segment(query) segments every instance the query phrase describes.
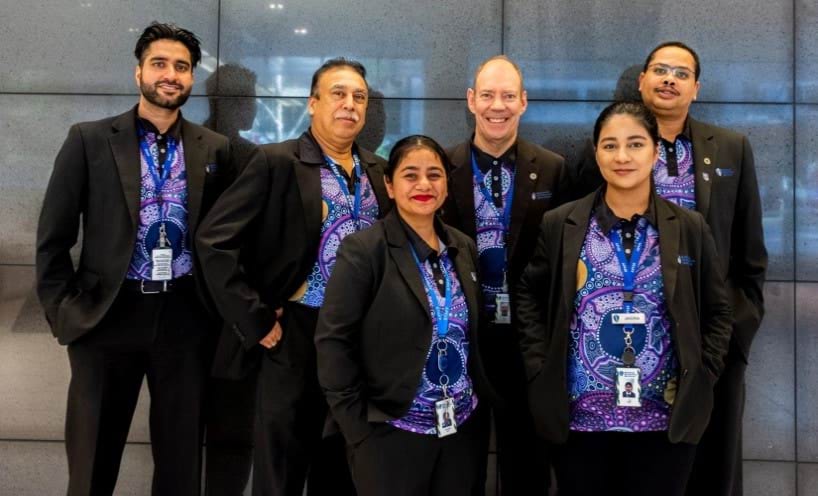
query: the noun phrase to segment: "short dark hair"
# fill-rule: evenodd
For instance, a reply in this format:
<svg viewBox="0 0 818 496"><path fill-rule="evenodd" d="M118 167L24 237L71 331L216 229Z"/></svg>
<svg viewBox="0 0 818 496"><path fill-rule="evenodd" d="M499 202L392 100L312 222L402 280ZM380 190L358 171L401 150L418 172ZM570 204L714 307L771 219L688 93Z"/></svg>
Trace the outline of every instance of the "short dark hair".
<svg viewBox="0 0 818 496"><path fill-rule="evenodd" d="M684 43L679 41L668 41L662 43L654 48L649 54L646 59L643 68L643 72L647 72L649 65L658 50L669 47L674 47L682 49L690 53L694 59L695 65L694 71L696 81L699 80L701 73L701 66L699 57L696 51Z"/></svg>
<svg viewBox="0 0 818 496"><path fill-rule="evenodd" d="M437 155L441 162L447 175L451 169L449 160L442 146L433 139L424 135L410 135L398 141L391 150L387 164L384 170L384 173L391 183L395 171L400 163L410 151L417 149L426 149Z"/></svg>
<svg viewBox="0 0 818 496"><path fill-rule="evenodd" d="M595 123L593 133L593 142L595 147L597 146L602 128L609 119L616 115L628 115L632 117L643 126L648 133L654 144L658 143L660 138L658 126L656 119L649 109L641 102L623 101L625 102L615 102L602 110Z"/></svg>
<svg viewBox="0 0 818 496"><path fill-rule="evenodd" d="M200 41L194 33L171 23L161 23L154 21L144 30L137 41L135 48L134 53L140 65L143 63L143 57L150 44L156 41L166 39L181 42L188 50L191 57L191 63L193 67L197 66L201 60L201 54Z"/></svg>
<svg viewBox="0 0 818 496"><path fill-rule="evenodd" d="M321 65L315 72L312 77L311 85L310 96L317 98L318 96L318 86L320 78L324 73L330 70L341 67L348 67L360 75L366 84L366 70L362 63L354 60L343 57L337 57L328 60Z"/></svg>

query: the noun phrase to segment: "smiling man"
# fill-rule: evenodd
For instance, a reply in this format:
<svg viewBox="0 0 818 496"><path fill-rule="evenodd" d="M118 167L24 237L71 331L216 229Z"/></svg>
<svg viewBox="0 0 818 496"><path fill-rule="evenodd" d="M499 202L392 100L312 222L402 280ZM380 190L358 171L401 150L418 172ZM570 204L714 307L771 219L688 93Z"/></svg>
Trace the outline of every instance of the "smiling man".
<svg viewBox="0 0 818 496"><path fill-rule="evenodd" d="M745 398L745 373L752 341L760 326L764 312L763 289L767 266L767 253L764 242L761 205L752 150L747 136L696 120L690 114L691 105L696 100L700 87L701 65L697 53L683 42L664 42L652 50L646 59L637 83L642 99L656 117L661 137L658 160L654 165L653 178L657 194L681 206L700 212L705 218L713 234L723 271L726 275L733 313L733 331L725 368L714 389L714 407L708 428L698 447L695 465L688 486L688 495L740 496L743 492L742 477L742 422ZM593 157L586 154L579 172L580 181L574 189L580 192L591 191L603 182Z"/></svg>
<svg viewBox="0 0 818 496"><path fill-rule="evenodd" d="M301 496L309 472L308 495L342 495L354 492L346 464L343 439L338 432L321 442L328 406L318 383L313 338L319 309L323 303L325 287L334 268L337 248L346 235L368 228L390 208L383 178L383 160L354 143L364 126L369 94L364 66L357 62L340 58L327 61L314 73L308 105L312 125L298 139L261 146L203 223L197 242L214 299L226 322L215 363L221 375L235 375L241 362L259 366L253 478L253 495Z"/></svg>
<svg viewBox="0 0 818 496"><path fill-rule="evenodd" d="M171 24L152 23L141 35L136 45L135 81L140 93L138 105L122 115L72 126L55 162L42 207L37 234L37 290L53 333L68 349L71 372L66 419L66 444L69 472L68 495L111 495L114 491L122 455L143 379L147 377L150 394L150 431L154 461L153 494L199 495L202 421L201 405L206 374L205 342L219 329L210 322L218 321L205 303L203 280L191 241L201 219L232 178L227 138L184 120L179 109L189 97L194 81L193 69L201 60L200 42L193 33ZM70 252L77 240L82 224L82 249L76 270Z"/></svg>
<svg viewBox="0 0 818 496"><path fill-rule="evenodd" d="M526 396L526 382L516 330L512 321L510 295L534 249L540 220L545 211L556 206L565 174L563 157L518 137L520 120L527 107L527 96L519 66L503 55L490 58L479 65L475 73L473 87L467 90L467 104L476 121L473 138L447 151L453 165L449 198L444 208L444 220L476 240L479 255L481 284L485 303L481 343L489 378L505 403L494 411L501 482L504 495L529 494L546 494L550 470L544 448L537 442Z"/></svg>

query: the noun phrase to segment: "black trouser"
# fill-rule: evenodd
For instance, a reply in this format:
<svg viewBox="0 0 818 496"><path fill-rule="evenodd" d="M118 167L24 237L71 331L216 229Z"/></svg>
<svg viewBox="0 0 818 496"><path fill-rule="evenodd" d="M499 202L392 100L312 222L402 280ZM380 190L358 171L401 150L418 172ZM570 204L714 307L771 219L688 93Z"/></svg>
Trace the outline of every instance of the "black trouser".
<svg viewBox="0 0 818 496"><path fill-rule="evenodd" d="M731 342L731 350L726 359L726 366L714 388L714 406L709 424L699 444L699 448L688 487L687 495L694 496L704 494L716 496L743 496L742 471L742 430L745 399L745 380L746 364L740 354Z"/></svg>
<svg viewBox="0 0 818 496"><path fill-rule="evenodd" d="M309 496L355 494L345 458L344 441L340 434L322 440L322 434L328 411L328 406L318 383L313 339L318 310L292 303L285 306L282 321L283 336L279 344L263 357L258 382L253 478L253 496L302 496L306 478Z"/></svg>
<svg viewBox="0 0 818 496"><path fill-rule="evenodd" d="M479 407L458 429L458 433L442 438L405 431L384 423L376 424L375 431L363 441L354 447L348 448L349 462L359 496L471 496L485 493L485 455L488 445L488 411Z"/></svg>
<svg viewBox="0 0 818 496"><path fill-rule="evenodd" d="M488 375L495 390L501 397L504 405L493 410L500 477L501 495L506 496L541 494L547 494L550 480L550 464L548 451L544 442L537 436L528 402L527 383L518 339L515 330L509 325L488 324L481 345Z"/></svg>
<svg viewBox="0 0 818 496"><path fill-rule="evenodd" d="M622 432L580 432L570 431L566 444L555 447L553 460L555 469L559 496L683 496L696 451L696 445L684 443L670 443L665 432L630 433ZM711 494L706 491L700 495Z"/></svg>
<svg viewBox="0 0 818 496"><path fill-rule="evenodd" d="M122 289L105 318L94 330L68 347L72 375L69 388L66 421L66 446L69 470L68 496L93 495L111 495L114 491L123 451L143 379L146 376L150 394L150 430L154 469L152 491L153 495L198 496L200 488L202 422L200 412L205 380L207 373L203 345L208 323L200 317L205 314L191 288L172 293L145 295Z"/></svg>
<svg viewBox="0 0 818 496"><path fill-rule="evenodd" d="M241 496L248 483L252 464L253 442L253 432L255 416L256 378L254 373L240 380L232 380L211 377L208 382L205 406L206 431L205 436L205 496Z"/></svg>

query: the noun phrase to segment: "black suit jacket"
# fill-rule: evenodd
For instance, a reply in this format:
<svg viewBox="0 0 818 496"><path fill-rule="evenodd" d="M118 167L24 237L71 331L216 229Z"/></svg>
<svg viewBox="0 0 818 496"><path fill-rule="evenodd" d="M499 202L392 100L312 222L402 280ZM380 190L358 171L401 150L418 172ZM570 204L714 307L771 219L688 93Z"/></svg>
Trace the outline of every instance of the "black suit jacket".
<svg viewBox="0 0 818 496"><path fill-rule="evenodd" d="M746 363L752 342L760 326L764 312L763 289L767 267L767 257L762 224L762 210L752 150L747 137L738 133L695 120L688 116L688 121L693 148L696 175L695 180L696 210L703 215L711 229L724 273L727 274L728 290L733 311L733 343ZM592 146L587 146L577 171L577 183L573 189L582 194L595 190L603 181L595 160Z"/></svg>
<svg viewBox="0 0 818 496"><path fill-rule="evenodd" d="M36 256L38 294L53 332L61 344L69 344L93 329L105 315L120 290L133 254L139 220L141 171L135 108L118 116L73 125L57 157L44 199L38 226ZM196 232L201 218L234 177L227 138L183 119L182 127L188 195L188 228L191 235ZM78 266L75 271L69 251L77 241L82 220L82 249ZM198 264L193 273L199 283L201 270ZM203 292L203 283L196 286Z"/></svg>
<svg viewBox="0 0 818 496"><path fill-rule="evenodd" d="M665 300L669 314L674 349L679 361L679 384L670 421L669 438L672 442L697 443L708 423L713 403L713 385L723 369L730 336L731 313L721 267L708 226L698 213L688 211L662 199L654 194ZM569 432L569 406L566 379L570 322L574 311L574 300L577 290L577 263L588 227L595 197L593 192L584 198L546 213L542 221L535 254L520 280L516 293L518 326L529 384L529 398L536 427L545 438L554 442L564 442ZM682 263L682 256L692 258L692 265Z"/></svg>
<svg viewBox="0 0 818 496"><path fill-rule="evenodd" d="M304 282L317 257L322 220L322 201L320 169L325 160L320 147L308 130L299 139L260 146L236 180L224 193L202 224L196 239L202 264L207 267L206 278L217 307L226 323L217 348L213 372L233 378L242 375L253 365L253 358L244 363L244 350L251 350L272 328L276 321L275 312ZM366 150L358 147L359 156L377 197L381 216L391 207L383 180L383 160Z"/></svg>
<svg viewBox="0 0 818 496"><path fill-rule="evenodd" d="M544 212L558 205L564 188L566 177L564 159L555 153L521 139L517 140L517 152L514 197L512 202L511 225L508 241L509 266L508 281L510 286L516 283L534 250L538 226ZM446 223L459 229L473 239L476 239L476 225L471 156L471 139L448 150L447 154L453 166L450 176L449 195L442 211L442 217Z"/></svg>
<svg viewBox="0 0 818 496"><path fill-rule="evenodd" d="M332 414L349 444L355 444L363 440L373 429L369 422L381 422L399 418L407 412L416 393L432 338L432 322L427 298L420 275L412 255L410 242L397 214L394 210L370 229L348 236L340 246L334 272L328 284L315 335L319 381L326 394ZM454 262L469 310L469 328L470 350L468 369L478 395L486 395L488 390L479 353L478 332L480 291L476 276L477 253L473 241L457 230L444 225L449 245L457 249Z"/></svg>

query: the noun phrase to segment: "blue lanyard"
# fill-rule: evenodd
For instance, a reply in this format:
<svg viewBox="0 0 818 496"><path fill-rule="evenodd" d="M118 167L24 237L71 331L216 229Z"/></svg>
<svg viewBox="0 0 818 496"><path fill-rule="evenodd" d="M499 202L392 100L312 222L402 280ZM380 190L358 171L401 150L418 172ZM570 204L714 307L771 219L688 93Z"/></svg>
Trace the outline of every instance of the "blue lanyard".
<svg viewBox="0 0 818 496"><path fill-rule="evenodd" d="M445 337L449 329L449 316L452 306L452 292L450 276L448 272L443 265L442 260L440 262L441 271L443 275L445 286L445 304L441 307L437 294L437 289L435 285L429 281L424 265L420 261L418 256L413 246L411 246L412 254L421 276L422 281L427 292L432 300L432 307L436 322L438 335L441 339Z"/></svg>
<svg viewBox="0 0 818 496"><path fill-rule="evenodd" d="M511 183L506 198L501 220L505 234L507 234L510 228L511 209L515 186L515 181L516 171L513 170L511 174ZM474 176L479 186L479 188L486 201L496 210L498 209L494 204L492 196L485 185L484 176L479 169L475 154L472 150L472 167Z"/></svg>
<svg viewBox="0 0 818 496"><path fill-rule="evenodd" d="M325 154L325 161L329 166L347 200L347 204L351 209L351 215L357 231L361 230L360 217L362 186L362 172L359 158L357 154L353 152L354 172L356 179L355 183L354 200L353 200L346 181L339 169L337 164Z"/></svg>
<svg viewBox="0 0 818 496"><path fill-rule="evenodd" d="M639 232L638 225L634 231L635 243L629 261L626 257L620 235L620 231L614 228L610 233L610 238L613 244L620 266L623 275L624 307L625 311L629 313L633 311L633 294L635 287L635 278L640 258L646 243L646 235Z"/></svg>
<svg viewBox="0 0 818 496"><path fill-rule="evenodd" d="M141 152L143 157L146 162L154 183L154 190L157 198L160 203L162 202L161 193L165 183L170 176L173 161L175 157L177 145L174 139L168 139L168 151L162 169L161 176L157 170L157 164L148 146L144 130L140 124L139 128L139 140Z"/></svg>

